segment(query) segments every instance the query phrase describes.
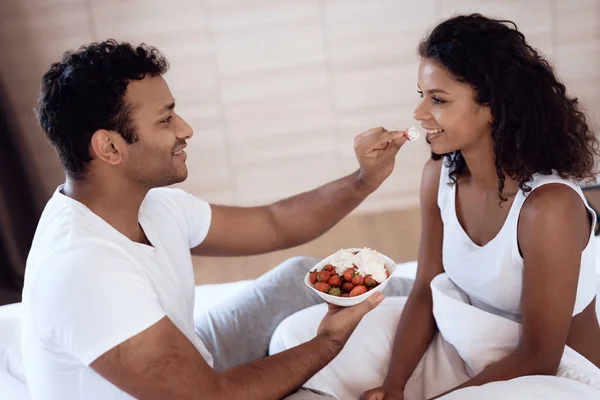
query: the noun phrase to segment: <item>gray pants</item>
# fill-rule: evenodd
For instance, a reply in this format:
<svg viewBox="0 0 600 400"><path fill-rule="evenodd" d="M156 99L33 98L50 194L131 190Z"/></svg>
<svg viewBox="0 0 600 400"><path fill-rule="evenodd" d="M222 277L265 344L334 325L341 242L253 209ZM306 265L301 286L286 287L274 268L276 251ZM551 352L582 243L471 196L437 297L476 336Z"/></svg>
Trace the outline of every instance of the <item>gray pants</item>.
<svg viewBox="0 0 600 400"><path fill-rule="evenodd" d="M279 323L292 314L303 309L324 302L321 298L303 284L303 279L308 270L317 264L319 260L306 257L296 257L286 261L257 279L247 288L227 301L197 317L196 322L196 332L206 345L213 356L215 370L223 370L267 356L271 337ZM412 281L399 278L392 278L385 289L386 296L407 296L412 288ZM287 398L297 400L324 399L331 396L307 390L301 390Z"/></svg>

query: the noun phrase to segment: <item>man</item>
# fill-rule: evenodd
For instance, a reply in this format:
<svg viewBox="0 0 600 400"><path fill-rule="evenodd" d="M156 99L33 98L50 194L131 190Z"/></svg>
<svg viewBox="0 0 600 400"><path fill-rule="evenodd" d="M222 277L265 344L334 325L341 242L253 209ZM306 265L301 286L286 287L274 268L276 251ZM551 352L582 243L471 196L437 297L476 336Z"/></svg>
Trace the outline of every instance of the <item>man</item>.
<svg viewBox="0 0 600 400"><path fill-rule="evenodd" d="M48 203L41 218L28 260L24 291L23 348L28 384L33 399L201 399L278 399L292 393L337 355L363 316L384 298L376 294L363 304L347 309L331 308L314 339L294 349L264 359L271 334L282 318L319 301L301 285L301 278L315 261L300 258L290 260L256 281L256 285L233 303L202 317L195 328L193 317L194 281L190 254L239 256L264 253L299 245L320 236L345 216L381 184L393 170L395 155L406 139L404 132L388 132L378 127L358 136L354 145L361 169L353 174L319 188L264 207L242 208L211 205L180 190L164 187L187 179L185 144L193 135L191 127L175 112L175 101L163 77L168 64L157 49L108 41L85 46L52 65L43 78L37 113L40 124L58 153L66 173L66 183L60 186Z"/></svg>

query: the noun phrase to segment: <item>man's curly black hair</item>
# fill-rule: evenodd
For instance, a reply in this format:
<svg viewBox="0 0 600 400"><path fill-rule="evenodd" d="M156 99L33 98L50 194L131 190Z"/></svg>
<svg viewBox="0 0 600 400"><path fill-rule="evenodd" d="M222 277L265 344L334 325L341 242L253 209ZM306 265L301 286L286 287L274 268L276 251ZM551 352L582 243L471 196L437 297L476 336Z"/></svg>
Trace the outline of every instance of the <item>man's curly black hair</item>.
<svg viewBox="0 0 600 400"><path fill-rule="evenodd" d="M99 43L93 43L83 46L76 51L65 53L61 61L52 64L47 72L43 75L36 113L41 127L56 150L67 174L71 178L80 180L85 178L88 164L91 160L89 149L91 138L94 132L100 129L116 131L129 143L137 142L136 130L130 116L132 106L125 102L124 98L128 83L132 80L141 80L148 74L152 76L162 75L168 71L168 64L164 56L155 48L144 44L135 47L127 43L119 43L112 39Z"/></svg>
<svg viewBox="0 0 600 400"><path fill-rule="evenodd" d="M520 189L528 193L531 189L527 184L535 173L547 174L558 173L561 177L582 180L594 177L596 158L599 154L597 140L590 128L576 98L569 97L563 84L558 81L550 64L532 47L528 44L514 22L488 18L479 14L472 14L453 17L441 23L418 45L419 57L432 59L440 63L459 81L472 87L476 94L476 102L490 107L493 119L492 132L496 168L499 182L498 193L501 201L506 200L502 194L506 175L518 181ZM433 160L445 157L450 169L450 176L453 182L469 170L459 150L449 154L440 155L432 153Z"/></svg>

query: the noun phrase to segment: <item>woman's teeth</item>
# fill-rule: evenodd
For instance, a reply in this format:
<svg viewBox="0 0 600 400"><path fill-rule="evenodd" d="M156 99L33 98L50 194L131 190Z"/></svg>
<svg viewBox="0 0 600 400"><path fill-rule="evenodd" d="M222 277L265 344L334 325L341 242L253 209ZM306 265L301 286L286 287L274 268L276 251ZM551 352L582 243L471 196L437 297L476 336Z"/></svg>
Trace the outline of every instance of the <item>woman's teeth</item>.
<svg viewBox="0 0 600 400"><path fill-rule="evenodd" d="M429 134L437 134L442 133L445 131L442 129L428 129L425 131Z"/></svg>
<svg viewBox="0 0 600 400"><path fill-rule="evenodd" d="M182 149L178 151L173 153L175 155L179 155L183 154L184 150Z"/></svg>

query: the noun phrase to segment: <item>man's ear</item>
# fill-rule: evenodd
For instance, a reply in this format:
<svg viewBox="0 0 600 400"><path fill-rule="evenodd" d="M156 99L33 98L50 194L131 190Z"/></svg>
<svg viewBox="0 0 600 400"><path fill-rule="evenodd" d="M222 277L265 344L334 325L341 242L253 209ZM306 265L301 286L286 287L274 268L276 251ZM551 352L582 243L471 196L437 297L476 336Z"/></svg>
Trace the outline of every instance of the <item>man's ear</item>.
<svg viewBox="0 0 600 400"><path fill-rule="evenodd" d="M116 132L103 129L95 131L91 139L91 148L94 158L112 165L117 165L121 163L126 152L127 151L125 142L121 136Z"/></svg>

